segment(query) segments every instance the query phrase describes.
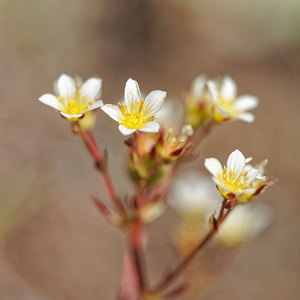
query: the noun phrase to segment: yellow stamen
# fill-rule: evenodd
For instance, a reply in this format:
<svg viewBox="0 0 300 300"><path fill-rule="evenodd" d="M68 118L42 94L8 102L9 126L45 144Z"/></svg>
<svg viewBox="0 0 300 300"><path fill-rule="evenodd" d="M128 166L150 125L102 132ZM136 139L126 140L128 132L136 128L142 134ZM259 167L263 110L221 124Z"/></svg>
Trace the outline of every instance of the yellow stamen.
<svg viewBox="0 0 300 300"><path fill-rule="evenodd" d="M91 104L95 102L94 98L93 100L89 102L87 101L87 97L84 95L80 96L80 89L77 89L76 95L72 98L63 98L60 96L56 97L63 103L63 108L60 110L63 112L70 115L78 114L82 114L86 112L90 107Z"/></svg>
<svg viewBox="0 0 300 300"><path fill-rule="evenodd" d="M218 105L224 110L229 113L229 116L226 116L229 118L234 117L242 113L241 111L236 109L234 106L235 100L236 102L236 97L229 99L225 98L220 95L217 101ZM224 115L217 109L215 109L214 112L214 117L216 121L221 121L224 119Z"/></svg>
<svg viewBox="0 0 300 300"><path fill-rule="evenodd" d="M226 168L224 168L223 172L219 172L217 175L217 180L229 189L234 193L236 192L240 192L250 187L248 183L247 185L247 172L243 171L241 175L237 178L235 177L236 173L236 170L232 169L228 175Z"/></svg>
<svg viewBox="0 0 300 300"><path fill-rule="evenodd" d="M147 125L147 123L154 120L154 115L149 115L149 111L148 113L146 109L145 110L146 106L143 99L140 102L136 101L134 106L130 108L127 107L123 101L120 106L121 113L122 111L122 116L119 121L119 124L124 125L126 128L131 129L137 129L137 130L141 129Z"/></svg>

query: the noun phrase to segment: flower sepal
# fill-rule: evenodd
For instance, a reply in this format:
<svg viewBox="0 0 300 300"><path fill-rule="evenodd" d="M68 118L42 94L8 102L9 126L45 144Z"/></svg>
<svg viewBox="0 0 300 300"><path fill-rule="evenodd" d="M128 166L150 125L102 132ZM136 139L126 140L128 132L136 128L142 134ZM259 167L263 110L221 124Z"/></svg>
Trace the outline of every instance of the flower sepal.
<svg viewBox="0 0 300 300"><path fill-rule="evenodd" d="M162 183L168 176L172 170L175 162L191 147L192 143L188 141L188 137L194 132L190 125L184 125L179 136L175 136L172 129L166 132L162 130L158 133L147 133L139 132L135 134L133 138L126 140L125 143L130 149L128 167L130 175L134 182L143 187L150 187Z"/></svg>

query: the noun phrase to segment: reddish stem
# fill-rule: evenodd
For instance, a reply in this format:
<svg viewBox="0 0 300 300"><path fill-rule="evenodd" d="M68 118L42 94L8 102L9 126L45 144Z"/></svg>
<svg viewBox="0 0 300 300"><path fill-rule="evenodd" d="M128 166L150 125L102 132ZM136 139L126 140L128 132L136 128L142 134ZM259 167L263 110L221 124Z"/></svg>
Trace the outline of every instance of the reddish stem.
<svg viewBox="0 0 300 300"><path fill-rule="evenodd" d="M122 215L125 213L122 206L116 193L114 188L110 177L108 173L105 160L103 156L91 131L85 131L81 129L79 123L75 123L73 126L73 132L79 136L85 145L89 152L93 158L95 163L95 168L99 171L102 176L103 181L107 192L113 204L119 213Z"/></svg>
<svg viewBox="0 0 300 300"><path fill-rule="evenodd" d="M129 245L132 254L132 258L138 275L139 287L139 292L142 296L147 287L147 278L145 270L145 266L143 254L143 251L146 245L146 239L147 239L145 230L145 226L139 218L133 223L130 235Z"/></svg>

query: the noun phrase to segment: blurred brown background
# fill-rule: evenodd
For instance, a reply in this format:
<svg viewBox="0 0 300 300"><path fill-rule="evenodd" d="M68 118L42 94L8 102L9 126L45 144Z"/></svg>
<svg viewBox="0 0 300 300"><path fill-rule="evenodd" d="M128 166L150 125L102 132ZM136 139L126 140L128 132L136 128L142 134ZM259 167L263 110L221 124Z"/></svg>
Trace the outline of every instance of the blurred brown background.
<svg viewBox="0 0 300 300"><path fill-rule="evenodd" d="M299 233L300 198L297 178L300 166L299 136L300 82L300 2L296 0L203 1L73 0L0 0L0 122L1 206L0 217L1 264L0 271L0 300L51 300L114 299L119 283L124 241L123 235L107 224L97 212L89 197L91 193L104 194L89 157L80 143L70 132L69 124L60 118L55 111L36 101L43 93L52 92L52 82L63 72L72 75L77 74L85 78L96 75L103 78L103 99L105 103L113 103L122 98L125 81L130 77L138 80L142 90L148 92L154 89L165 89L170 97L178 97L189 85L191 80L201 72L212 76L229 74L237 81L240 93L250 93L259 96L261 102L256 112L255 124L235 123L217 127L203 143L198 166L203 170L203 158L213 156L223 160L237 147L247 156L251 155L258 161L269 157L268 173L278 177L280 181L259 199L273 207L274 215L273 223L254 243L238 250L230 266L217 279L205 299L295 299L299 297L300 252ZM95 134L101 146L108 149L112 173L119 192L126 195L132 190L124 168L125 149L122 138L113 122L99 110ZM173 262L167 240L169 232L176 221L175 215L171 211L152 225L148 257L152 282Z"/></svg>

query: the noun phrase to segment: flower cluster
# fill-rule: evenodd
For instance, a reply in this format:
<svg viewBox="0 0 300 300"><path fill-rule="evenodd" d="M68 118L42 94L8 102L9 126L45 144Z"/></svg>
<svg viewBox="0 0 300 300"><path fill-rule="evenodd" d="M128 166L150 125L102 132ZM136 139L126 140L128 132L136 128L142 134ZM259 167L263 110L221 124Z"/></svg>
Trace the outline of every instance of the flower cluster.
<svg viewBox="0 0 300 300"><path fill-rule="evenodd" d="M175 162L191 147L192 143L188 141L188 137L193 134L193 128L189 125L183 125L180 135L174 135L173 129L171 127L167 132L162 130L158 133L140 133L134 137L126 141L126 143L130 148L129 160L128 165L131 177L139 186L152 186L161 182L168 177L168 175L172 172Z"/></svg>
<svg viewBox="0 0 300 300"><path fill-rule="evenodd" d="M213 124L238 120L254 122L254 115L247 111L255 108L258 104L258 98L250 95L237 96L237 85L229 75L219 79L210 79L205 75L201 75L193 80L190 91L185 95L184 101L179 104L174 100L166 99L166 91L155 90L143 97L137 82L131 78L127 80L124 93L124 101L118 104L105 104L100 100L102 84L101 78L93 77L84 82L79 79L62 74L54 84L55 94L44 94L39 101L57 110L64 119L71 121L73 133L80 137L94 161L95 167L102 177L107 196L112 204L108 205L98 197L93 197L96 206L109 223L122 229L127 236L128 252L125 257L122 279L126 284L121 286L121 295L126 294L130 288L130 295L123 299L169 299L184 291L185 286L180 286L170 291L169 286L189 264L194 256L215 236L216 245L236 246L260 233L269 224L271 212L266 208L249 202L260 194L274 182L265 175L266 160L255 166L250 164L251 158L247 158L238 150L232 151L224 167L216 158L206 158L204 164L212 176L212 180L198 172L184 173L180 177L175 177L180 166L196 157L199 151L190 152L190 148L198 146ZM148 290L145 277L142 260L148 240L148 224L164 214L168 202L178 213L180 220L178 228L173 237L174 243L181 254L185 256L182 262L154 288ZM128 146L127 167L131 178L135 184L133 195L122 197L116 192L107 167L107 156L98 146L92 132L96 119L95 111L99 108L116 122L120 132L127 137L124 143Z"/></svg>
<svg viewBox="0 0 300 300"><path fill-rule="evenodd" d="M209 177L195 170L187 171L179 175L173 182L169 196L170 200L170 204L176 211L182 220L173 235L173 240L177 249L182 254L189 253L209 228L209 219L220 210L222 203L222 197L217 192L213 183ZM232 212L220 228L216 236L218 244L228 247L234 247L239 245L252 239L265 229L264 228L271 222L271 210L268 206L261 203L250 203L243 205L238 205Z"/></svg>
<svg viewBox="0 0 300 300"><path fill-rule="evenodd" d="M155 120L155 115L162 105L167 93L159 90L153 91L144 99L142 98L138 84L135 80L129 79L126 83L124 97L124 101L119 106L111 104L105 104L100 100L95 100L100 96L102 84L102 79L94 77L89 79L82 84L76 82L76 80L66 74L62 74L54 84L54 89L56 92L56 96L52 94L45 94L40 97L39 101L54 108L59 111L62 116L70 121L77 121L90 111L92 111L100 107L106 113L113 119L118 122L118 127L121 133L125 135L131 134L137 131L148 132L159 132L159 124Z"/></svg>
<svg viewBox="0 0 300 300"><path fill-rule="evenodd" d="M229 76L225 76L221 79L208 79L207 76L202 74L195 78L192 84L190 91L185 97L186 115L187 120L192 126L196 128L203 125L206 122L213 122L222 123L230 121L239 120L247 122L254 122L254 115L247 111L253 109L257 106L259 101L257 97L250 95L245 95L237 96L237 86L234 80Z"/></svg>

